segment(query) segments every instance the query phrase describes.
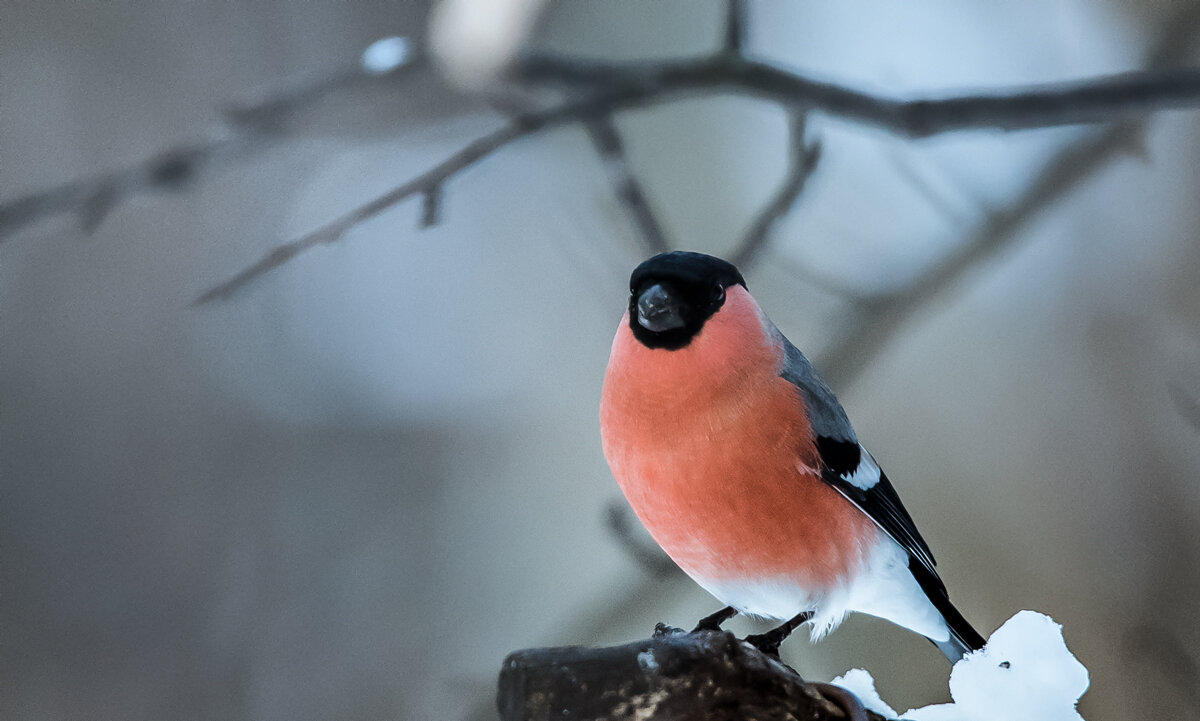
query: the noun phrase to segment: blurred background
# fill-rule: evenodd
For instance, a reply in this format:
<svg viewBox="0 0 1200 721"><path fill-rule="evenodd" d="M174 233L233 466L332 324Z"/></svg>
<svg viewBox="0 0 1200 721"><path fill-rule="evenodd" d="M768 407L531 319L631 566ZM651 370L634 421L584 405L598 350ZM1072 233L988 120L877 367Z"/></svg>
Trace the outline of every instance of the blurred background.
<svg viewBox="0 0 1200 721"><path fill-rule="evenodd" d="M680 574L637 560L641 531L613 532L610 509L621 500L599 449L598 398L611 338L626 301L628 271L649 252L584 129L574 124L531 136L479 162L444 185L438 225L421 230L422 201L415 197L281 267L227 301L193 306L193 299L270 251L421 173L506 120L480 94L461 91L433 67L342 87L276 117L270 132L241 143L227 113L348 67L380 36L427 37L432 7L426 3L16 2L0 4L0 204L132 166L170 149L210 140L228 149L146 192L71 202L6 228L0 261L0 717L7 719L493 719L494 680L506 652L537 645L614 643L646 637L657 620L685 627L720 605ZM821 164L744 274L773 320L823 369L932 546L956 604L985 636L1021 608L1051 614L1093 677L1080 709L1087 719L1198 718L1196 595L1200 586L1200 114L1174 111L1134 125L1017 132L963 131L915 141L814 113L807 134L822 145ZM808 75L891 96L936 95L1200 62L1200 23L1192 3L1163 0L1069 0L749 3L748 51ZM702 94L617 114L628 160L672 246L730 256L785 174L789 147L787 116L776 104L728 94ZM712 1L495 3L529 22L511 40L556 56L619 60L696 56L714 49L723 33L724 5ZM923 639L868 617L854 617L820 645L789 641L783 657L807 677L823 681L856 665L872 670L884 700L901 709L947 700L945 660ZM451 68L473 16L486 31L502 21L458 2L439 17ZM728 626L742 634L765 628L738 618Z"/></svg>

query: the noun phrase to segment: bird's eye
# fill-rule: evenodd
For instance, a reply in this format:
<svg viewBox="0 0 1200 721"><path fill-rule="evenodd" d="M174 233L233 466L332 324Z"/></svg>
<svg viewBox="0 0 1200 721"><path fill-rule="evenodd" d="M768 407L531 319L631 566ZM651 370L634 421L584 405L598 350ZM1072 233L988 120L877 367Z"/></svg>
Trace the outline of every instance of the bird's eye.
<svg viewBox="0 0 1200 721"><path fill-rule="evenodd" d="M725 299L725 289L722 285L718 285L714 287L711 296L712 302L716 304L722 303Z"/></svg>

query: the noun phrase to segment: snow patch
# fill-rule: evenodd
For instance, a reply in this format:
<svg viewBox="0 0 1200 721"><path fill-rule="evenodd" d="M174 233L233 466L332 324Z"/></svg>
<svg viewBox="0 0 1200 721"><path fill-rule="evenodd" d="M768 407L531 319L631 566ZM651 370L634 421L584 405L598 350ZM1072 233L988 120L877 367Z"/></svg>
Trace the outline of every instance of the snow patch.
<svg viewBox="0 0 1200 721"><path fill-rule="evenodd" d="M1026 610L1016 614L992 634L985 648L967 655L954 666L948 683L954 703L933 705L907 711L900 717L910 721L1083 721L1075 706L1090 684L1088 671L1069 651L1063 638L1062 627L1046 615ZM866 707L892 719L897 714L878 697L870 672L855 668L832 682L856 694Z"/></svg>
<svg viewBox="0 0 1200 721"><path fill-rule="evenodd" d="M652 649L638 653L636 658L639 665L643 670L653 671L658 669L658 664Z"/></svg>
<svg viewBox="0 0 1200 721"><path fill-rule="evenodd" d="M852 669L844 674L833 679L831 683L849 691L857 697L866 709L889 718L897 718L897 712L880 698L876 689L873 678L870 673L862 669Z"/></svg>
<svg viewBox="0 0 1200 721"><path fill-rule="evenodd" d="M405 37L394 36L383 38L374 42L365 49L361 57L361 65L364 71L373 75L382 75L390 72L405 64L409 60L411 53L409 41Z"/></svg>

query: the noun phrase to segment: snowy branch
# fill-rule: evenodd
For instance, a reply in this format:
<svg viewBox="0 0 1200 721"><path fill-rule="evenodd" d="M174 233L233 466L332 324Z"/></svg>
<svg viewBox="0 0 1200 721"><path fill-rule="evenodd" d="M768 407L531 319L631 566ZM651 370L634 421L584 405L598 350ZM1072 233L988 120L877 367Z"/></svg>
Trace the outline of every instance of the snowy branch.
<svg viewBox="0 0 1200 721"><path fill-rule="evenodd" d="M807 683L794 670L728 633L713 630L688 633L659 624L652 638L609 648L560 647L522 650L509 655L500 671L497 704L502 721L547 721L560 718L663 719L737 718L752 721L795 719L844 719L854 721L900 718L916 721L1028 721L1039 719L1082 721L1076 706L1091 684L1088 670L1068 648L1061 626L1045 614L1024 610L1016 613L991 635L983 649L970 653L953 665L948 681L952 702L898 712L880 697L870 672L856 668L827 683Z"/></svg>

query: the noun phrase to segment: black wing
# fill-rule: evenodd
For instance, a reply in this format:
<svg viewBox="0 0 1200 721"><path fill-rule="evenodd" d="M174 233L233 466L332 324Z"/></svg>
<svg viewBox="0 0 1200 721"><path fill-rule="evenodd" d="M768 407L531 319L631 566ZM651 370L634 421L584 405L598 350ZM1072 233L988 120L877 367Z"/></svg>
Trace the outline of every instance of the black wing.
<svg viewBox="0 0 1200 721"><path fill-rule="evenodd" d="M862 449L845 412L831 390L818 375L809 361L793 344L780 334L785 349L785 363L780 375L798 388L808 413L821 459L823 479L859 508L903 548L928 574L920 574L913 570L927 592L925 576L944 594L944 587L935 570L935 559L889 481L868 453Z"/></svg>
<svg viewBox="0 0 1200 721"><path fill-rule="evenodd" d="M890 481L871 456L859 443L847 416L834 395L800 351L780 334L785 350L785 364L780 375L797 387L808 412L821 462L822 479L855 505L905 550L909 558L909 569L926 595L943 616L951 632L949 641L934 643L954 662L967 651L981 648L985 642L951 603L946 589L936 570L936 562L928 545L921 536Z"/></svg>

